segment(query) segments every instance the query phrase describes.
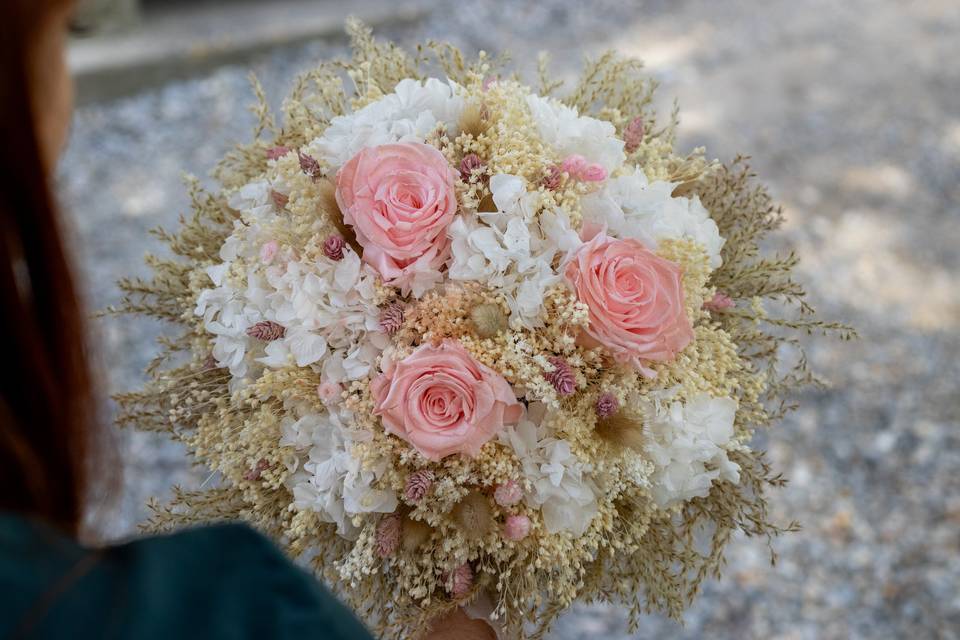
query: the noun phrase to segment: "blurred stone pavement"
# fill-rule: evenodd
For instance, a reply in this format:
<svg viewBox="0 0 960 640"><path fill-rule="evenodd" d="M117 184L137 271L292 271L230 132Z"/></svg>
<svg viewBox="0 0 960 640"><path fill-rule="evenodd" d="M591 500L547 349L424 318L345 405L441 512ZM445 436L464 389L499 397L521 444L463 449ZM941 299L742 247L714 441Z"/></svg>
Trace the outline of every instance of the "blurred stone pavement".
<svg viewBox="0 0 960 640"><path fill-rule="evenodd" d="M653 615L631 636L617 607L581 605L563 618L551 637L730 639L959 638L960 634L960 69L960 5L954 0L741 1L735 0L519 0L439 0L419 23L380 28L380 34L409 43L428 37L449 40L469 50L510 51L527 70L539 49L552 50L557 70L571 76L582 57L612 47L647 60L665 114L675 97L681 106L681 150L705 144L711 156L730 160L737 152L751 153L753 167L787 209L787 228L771 246L793 246L802 258L802 276L823 316L856 324L862 339L851 343L820 341L811 347L811 362L831 383L829 390L801 392L801 409L755 442L792 481L772 499L777 518L801 520L804 530L774 542L780 561L772 568L764 541L738 538L730 545L726 577L708 585L681 625ZM145 231L157 225L172 226L188 204L180 173L205 174L232 142L250 137L250 99L246 63L223 66L121 99L88 103L79 109L60 175L61 201L73 225L91 311L118 300L114 280L125 274L144 274L143 252L159 249ZM134 533L149 495L167 496L171 484L199 485L207 475L188 466L182 450L155 436L122 432L116 436L124 468L123 492L110 514L98 523L113 538ZM149 320L122 318L96 321L105 393L136 388L162 326ZM343 41L325 39L263 51L250 63L277 104L289 88L293 75L315 61L343 52Z"/></svg>

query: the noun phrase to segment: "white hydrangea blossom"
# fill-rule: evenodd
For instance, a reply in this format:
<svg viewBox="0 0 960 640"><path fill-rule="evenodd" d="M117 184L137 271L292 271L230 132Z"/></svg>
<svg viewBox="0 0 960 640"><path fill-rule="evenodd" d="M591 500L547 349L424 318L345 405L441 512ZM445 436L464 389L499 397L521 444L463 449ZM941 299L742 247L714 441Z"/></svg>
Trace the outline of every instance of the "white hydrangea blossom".
<svg viewBox="0 0 960 640"><path fill-rule="evenodd" d="M662 239L690 238L705 248L710 258L710 266L715 269L722 264L720 253L724 243L717 226L698 198L675 197L671 196L676 184L664 181L649 182L640 167L632 172L610 179L599 192L585 196L581 201L584 220L605 225L610 235L622 238L635 238L654 249Z"/></svg>
<svg viewBox="0 0 960 640"><path fill-rule="evenodd" d="M318 512L323 521L336 523L338 535L353 539L359 532L350 520L352 516L363 513L391 513L397 508L398 500L394 492L374 488L373 484L382 476L386 469L386 461L371 469L364 469L359 461L351 453L354 444L372 437L367 431L349 429L350 414L345 411L323 414L309 413L295 420L291 417L283 419L280 446L293 448L295 453L288 462L290 473L286 483L294 495L293 508Z"/></svg>
<svg viewBox="0 0 960 640"><path fill-rule="evenodd" d="M584 533L598 512L597 495L598 489L590 475L591 467L583 463L572 453L568 441L555 437L553 430L543 425L541 420L534 421L543 415L545 409L540 405L534 404L527 415L514 427L502 431L499 438L502 443L511 446L522 463L522 472L531 489L525 495L525 501L531 508L541 508L546 529L550 533L569 531L578 536Z"/></svg>
<svg viewBox="0 0 960 640"><path fill-rule="evenodd" d="M325 378L331 382L358 379L369 373L374 359L388 345L388 337L379 329L379 310L375 303L376 291L376 274L348 247L344 247L342 260L336 262L322 257L313 263L289 262L284 265L272 266L266 270L266 278L272 290L267 297L270 318L287 328L285 337L269 343L265 349L266 355L258 361L270 367L286 366L291 358L301 367L316 363L329 354L333 356L323 363Z"/></svg>
<svg viewBox="0 0 960 640"><path fill-rule="evenodd" d="M623 165L625 159L624 142L616 137L616 129L611 123L586 116L582 116L574 109L561 103L556 99L529 94L526 101L543 141L550 146L562 157L576 154L581 155L589 161L599 163L609 174Z"/></svg>
<svg viewBox="0 0 960 640"><path fill-rule="evenodd" d="M276 218L272 204L267 204L271 185L261 181L245 186L229 203L240 212L243 220L236 222L234 231L221 248L222 263L208 268L207 273L214 286L200 293L195 313L203 316L206 330L214 336L213 356L220 366L228 367L236 385L246 376L256 374L263 366L278 368L294 363L300 367L315 365L321 368L325 380L334 383L358 379L368 374L373 363L389 339L379 328L379 309L376 304L375 274L349 247L345 247L343 259L336 262L323 257L312 263L294 260L292 255L277 256L270 266L261 264L259 255L262 245L273 237L262 228ZM245 334L248 329L260 321L273 321L285 327L284 337L265 344ZM239 259L248 265L245 276L246 286L238 286L235 279L228 277L234 262Z"/></svg>
<svg viewBox="0 0 960 640"><path fill-rule="evenodd" d="M354 112L334 118L322 135L307 146L307 152L332 167L339 168L363 148L398 142L424 142L427 136L442 122L450 132L455 134L464 105L460 87L452 82L445 82L435 78L430 78L423 82L411 79L401 80L396 86L394 92L379 99Z"/></svg>
<svg viewBox="0 0 960 640"><path fill-rule="evenodd" d="M718 480L726 480L735 483L739 483L739 466L728 458L728 450L733 448L734 420L737 407L736 402L729 398L714 398L702 392L683 403L670 399L668 391L647 401L644 409L647 440L645 453L655 466L651 480L653 499L663 508L695 498L707 496L713 483Z"/></svg>
<svg viewBox="0 0 960 640"><path fill-rule="evenodd" d="M214 336L213 356L220 366L228 367L234 379L241 379L250 372L252 361L249 352L257 353L259 343L246 335L246 329L267 318L264 285L257 266L247 268L245 287L239 287L230 274L234 262L241 258L246 264L256 265L260 245L270 237L263 228L277 217L269 195L272 185L266 181L256 181L242 187L228 202L230 207L242 213L242 219L234 222L234 232L226 239L219 252L221 263L207 268L206 272L214 286L199 293L195 314L203 317L206 330Z"/></svg>
<svg viewBox="0 0 960 640"><path fill-rule="evenodd" d="M448 276L454 280L482 282L504 295L511 309L512 322L531 328L543 324L543 300L547 289L560 281L560 274L553 269L554 258L559 254L561 263L568 253L581 244L577 233L571 228L568 216L562 211L543 211L536 217L538 194L527 191L526 181L518 176L499 174L491 177L490 186L498 213L482 213L468 212L457 216L448 231L452 241Z"/></svg>

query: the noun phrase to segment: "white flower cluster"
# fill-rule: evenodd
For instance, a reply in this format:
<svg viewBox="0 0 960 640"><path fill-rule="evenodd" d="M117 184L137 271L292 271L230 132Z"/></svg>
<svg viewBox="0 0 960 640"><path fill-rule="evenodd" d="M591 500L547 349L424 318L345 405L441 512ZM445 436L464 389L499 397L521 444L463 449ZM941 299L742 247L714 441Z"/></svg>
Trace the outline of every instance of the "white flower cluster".
<svg viewBox="0 0 960 640"><path fill-rule="evenodd" d="M351 517L363 513L389 513L394 511L399 503L394 492L373 488L373 484L385 471L387 462L383 461L373 468L362 468L359 460L353 456L351 450L355 442L367 440L372 436L367 432L348 428L350 417L347 411L331 411L327 414L308 413L295 420L290 416L283 419L280 446L292 448L294 453L289 459L287 485L294 495L294 509L316 511L324 521L336 523L338 534L348 538L354 538L358 531L351 521Z"/></svg>
<svg viewBox="0 0 960 640"><path fill-rule="evenodd" d="M422 142L442 123L452 135L456 134L459 121L465 104L459 87L453 83L431 78L423 82L406 78L396 85L394 92L354 112L334 118L322 136L307 146L307 152L331 167L338 168L348 161L363 148L398 142Z"/></svg>
<svg viewBox="0 0 960 640"><path fill-rule="evenodd" d="M662 507L668 507L695 497L705 497L716 480L726 480L735 484L739 482L739 466L728 458L727 452L734 434L734 419L737 407L736 402L728 398L714 398L702 392L683 403L669 399L669 393L662 393L657 397L645 401L645 427L647 438L645 453L655 466L651 481L654 500Z"/></svg>
<svg viewBox="0 0 960 640"><path fill-rule="evenodd" d="M497 213L463 213L455 219L449 230L452 239L449 277L454 280L483 282L504 295L511 309L512 318L524 326L533 327L543 324L543 300L547 289L560 281L560 275L553 269L554 259L559 255L561 260L580 244L579 235L571 228L567 214L561 210L549 212L544 210L536 217L538 195L534 192L528 192L525 179L512 175L501 174L490 177L490 185Z"/></svg>
<svg viewBox="0 0 960 640"><path fill-rule="evenodd" d="M607 228L607 233L613 237L637 239L653 249L664 239L690 238L703 247L710 257L710 266L715 269L721 265L720 252L724 243L717 226L698 198L674 197L672 193L676 185L665 181L649 182L641 169L637 168L631 172L608 180L601 190L583 198L581 202L584 220L600 224Z"/></svg>
<svg viewBox="0 0 960 640"><path fill-rule="evenodd" d="M299 367L319 365L325 381L336 383L360 378L368 374L376 358L387 344L387 337L379 329L379 310L375 302L376 276L348 246L341 261L321 258L313 262L299 261L292 255L277 256L266 262L261 258L262 247L273 238L264 227L277 219L273 204L268 204L271 185L258 181L243 188L230 203L242 216L219 252L223 262L206 270L215 287L202 291L198 298L196 313L203 316L205 329L214 336L213 356L220 366L228 367L235 381L256 373L260 367L281 368L294 363ZM285 328L283 337L264 343L246 333L249 328L262 321L273 321ZM245 265L245 274L239 279L231 271L235 263Z"/></svg>
<svg viewBox="0 0 960 640"><path fill-rule="evenodd" d="M614 126L608 122L581 115L575 110L554 99L530 94L526 101L542 139L562 157L576 154L599 164L610 174L625 162L624 142L617 138Z"/></svg>
<svg viewBox="0 0 960 640"><path fill-rule="evenodd" d="M579 536L585 532L598 510L597 495L599 491L590 474L591 468L572 453L569 442L554 436L553 430L544 424L545 412L543 405L532 404L527 415L516 427L501 432L500 441L512 447L521 462L524 479L530 488L525 494L525 501L529 506L541 509L545 527L549 533L568 531Z"/></svg>

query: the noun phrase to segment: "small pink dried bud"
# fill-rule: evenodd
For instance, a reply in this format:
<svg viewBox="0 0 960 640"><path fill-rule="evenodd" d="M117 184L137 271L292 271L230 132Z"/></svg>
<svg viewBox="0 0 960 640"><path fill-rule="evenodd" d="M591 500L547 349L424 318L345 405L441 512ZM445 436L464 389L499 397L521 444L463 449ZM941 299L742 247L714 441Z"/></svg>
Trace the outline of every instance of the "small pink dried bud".
<svg viewBox="0 0 960 640"><path fill-rule="evenodd" d="M260 251L260 259L263 264L270 264L274 259L278 251L279 247L276 241L271 240L263 244Z"/></svg>
<svg viewBox="0 0 960 640"><path fill-rule="evenodd" d="M464 563L455 569L451 575L444 576L444 580L447 585L448 592L455 598L461 598L467 595L473 586L474 576L472 569L468 563Z"/></svg>
<svg viewBox="0 0 960 640"><path fill-rule="evenodd" d="M324 240L323 248L323 252L326 257L334 261L340 261L344 258L343 250L345 246L345 240L339 234L332 234Z"/></svg>
<svg viewBox="0 0 960 640"><path fill-rule="evenodd" d="M302 171L309 177L316 179L320 177L321 173L321 168L318 161L311 156L300 151L298 151L299 163Z"/></svg>
<svg viewBox="0 0 960 640"><path fill-rule="evenodd" d="M410 502L419 502L427 493L431 487L435 478L433 471L427 469L423 469L413 473L408 477L405 485L404 496Z"/></svg>
<svg viewBox="0 0 960 640"><path fill-rule="evenodd" d="M317 386L317 395L323 403L328 404L340 398L342 392L342 388L340 384L329 382L323 382Z"/></svg>
<svg viewBox="0 0 960 640"><path fill-rule="evenodd" d="M489 90L490 86L498 81L496 76L488 76L483 79L482 85L482 90L485 91Z"/></svg>
<svg viewBox="0 0 960 640"><path fill-rule="evenodd" d="M500 506L507 507L515 505L519 503L523 496L522 488L515 480L510 480L497 486L494 493L495 502Z"/></svg>
<svg viewBox="0 0 960 640"><path fill-rule="evenodd" d="M624 131L624 135L625 149L627 153L632 153L638 149L644 137L644 124L642 116L637 116L627 125Z"/></svg>
<svg viewBox="0 0 960 640"><path fill-rule="evenodd" d="M557 165L551 165L547 170L547 175L542 179L542 184L547 190L555 191L559 189L563 182L563 169Z"/></svg>
<svg viewBox="0 0 960 640"><path fill-rule="evenodd" d="M261 321L248 328L245 333L251 337L266 342L276 340L284 337L285 333L285 327L273 321Z"/></svg>
<svg viewBox="0 0 960 640"><path fill-rule="evenodd" d="M588 164L587 160L582 155L576 154L572 154L563 160L560 168L571 177L577 179L581 178L583 171L587 168Z"/></svg>
<svg viewBox="0 0 960 640"><path fill-rule="evenodd" d="M576 380L573 372L568 363L562 358L554 356L548 359L550 363L554 368L554 370L545 374L546 379L551 383L559 395L564 396L572 394L576 389Z"/></svg>
<svg viewBox="0 0 960 640"><path fill-rule="evenodd" d="M503 535L507 540L518 541L526 537L529 533L531 527L531 523L527 515L512 515L507 518L504 526Z"/></svg>
<svg viewBox="0 0 960 640"><path fill-rule="evenodd" d="M380 310L379 324L382 330L389 335L393 335L402 327L404 320L404 311L402 306L398 303L394 303Z"/></svg>
<svg viewBox="0 0 960 640"><path fill-rule="evenodd" d="M254 467L246 472L243 476L245 480L252 481L258 480L261 476L262 472L270 468L270 463L265 459L261 458Z"/></svg>
<svg viewBox="0 0 960 640"><path fill-rule="evenodd" d="M607 171L603 166L597 163L592 163L588 165L581 171L580 176L581 180L588 182L603 182L607 177Z"/></svg>
<svg viewBox="0 0 960 640"><path fill-rule="evenodd" d="M393 555L399 546L402 532L402 523L401 518L397 515L389 515L380 520L377 526L375 537L376 550L379 557L385 558Z"/></svg>
<svg viewBox="0 0 960 640"><path fill-rule="evenodd" d="M703 308L712 312L720 312L735 306L735 302L727 295L717 292L712 298L703 304Z"/></svg>
<svg viewBox="0 0 960 640"><path fill-rule="evenodd" d="M607 392L601 394L596 403L595 409L596 413L599 418L607 418L615 414L619 409L619 402L614 394Z"/></svg>
<svg viewBox="0 0 960 640"><path fill-rule="evenodd" d="M465 182L468 182L473 174L474 170L481 169L485 166L484 164L478 155L474 153L469 153L462 158L459 169L461 177Z"/></svg>
<svg viewBox="0 0 960 640"><path fill-rule="evenodd" d="M207 355L202 365L202 370L207 371L219 368L219 364L212 353Z"/></svg>
<svg viewBox="0 0 960 640"><path fill-rule="evenodd" d="M266 150L266 155L269 160L277 160L285 155L290 152L289 148L285 146L276 146Z"/></svg>
<svg viewBox="0 0 960 640"><path fill-rule="evenodd" d="M285 208L289 201L289 197L281 192L274 190L270 190L270 196L271 200L276 208L280 210Z"/></svg>

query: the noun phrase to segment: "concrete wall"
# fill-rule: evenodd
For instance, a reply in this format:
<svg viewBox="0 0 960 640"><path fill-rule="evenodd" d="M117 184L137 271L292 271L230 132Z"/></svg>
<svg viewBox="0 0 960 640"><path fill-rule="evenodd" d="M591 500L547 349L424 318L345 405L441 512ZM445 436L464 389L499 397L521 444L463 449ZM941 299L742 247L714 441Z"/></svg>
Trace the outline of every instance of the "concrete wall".
<svg viewBox="0 0 960 640"><path fill-rule="evenodd" d="M83 32L98 33L119 31L129 27L135 23L138 17L140 0L80 0L78 10L74 21L77 28Z"/></svg>

